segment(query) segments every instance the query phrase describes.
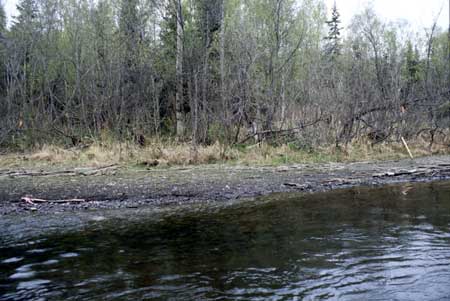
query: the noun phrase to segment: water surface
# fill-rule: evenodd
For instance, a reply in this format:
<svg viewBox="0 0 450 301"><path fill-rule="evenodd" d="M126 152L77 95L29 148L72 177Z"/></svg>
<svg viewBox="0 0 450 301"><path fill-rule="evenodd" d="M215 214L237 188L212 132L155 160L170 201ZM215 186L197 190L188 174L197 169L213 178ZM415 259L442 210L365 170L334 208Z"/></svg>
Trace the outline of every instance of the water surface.
<svg viewBox="0 0 450 301"><path fill-rule="evenodd" d="M47 235L29 240L11 242L0 247L0 300L248 300L387 300L450 300L450 183L429 184L404 185L373 189L359 188L309 196L281 194L224 208L216 208L170 215L156 219L149 217L128 224L125 220L105 221L102 227L89 226L73 233Z"/></svg>

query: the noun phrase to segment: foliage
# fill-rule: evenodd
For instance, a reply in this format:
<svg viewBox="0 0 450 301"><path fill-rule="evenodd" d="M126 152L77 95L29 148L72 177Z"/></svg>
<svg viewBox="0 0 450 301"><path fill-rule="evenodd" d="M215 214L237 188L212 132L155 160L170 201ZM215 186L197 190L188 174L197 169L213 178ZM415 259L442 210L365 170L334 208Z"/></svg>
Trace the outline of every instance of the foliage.
<svg viewBox="0 0 450 301"><path fill-rule="evenodd" d="M379 19L370 7L354 17L343 38L340 16L336 4L332 9L332 18L326 21L326 8L321 0L213 0L79 0L20 0L17 15L9 28L5 27L4 11L0 8L0 147L7 147L26 140L26 147L52 141L70 146L81 146L102 138L102 133L108 132L118 140L145 144L145 139L175 138L180 142L211 145L218 141L228 146L266 142L273 145L281 143L310 152L322 145L346 145L357 139L369 137L383 137L390 141L399 141L400 137L414 138L425 130L435 133L449 129L449 117L445 109L449 95L448 40L446 34L434 26L425 35L413 32L404 24L388 24ZM176 130L181 124L185 130L181 133Z"/></svg>

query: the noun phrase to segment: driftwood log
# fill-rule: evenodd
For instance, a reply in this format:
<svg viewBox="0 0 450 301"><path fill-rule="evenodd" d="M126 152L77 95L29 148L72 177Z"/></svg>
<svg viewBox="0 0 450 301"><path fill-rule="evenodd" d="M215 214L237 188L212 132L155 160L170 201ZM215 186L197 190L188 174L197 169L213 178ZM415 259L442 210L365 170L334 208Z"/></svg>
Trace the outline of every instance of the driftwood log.
<svg viewBox="0 0 450 301"><path fill-rule="evenodd" d="M54 200L48 200L30 197L31 196L26 196L21 198L21 201L31 205L47 203L82 203L87 201L84 199L74 199Z"/></svg>
<svg viewBox="0 0 450 301"><path fill-rule="evenodd" d="M20 170L22 171L14 170L0 170L0 177L13 177L11 178L20 177L25 177L60 176L89 176L98 175L111 174L115 172L118 168L117 163L112 165L104 166L96 168L77 168L68 170L46 171L32 171Z"/></svg>

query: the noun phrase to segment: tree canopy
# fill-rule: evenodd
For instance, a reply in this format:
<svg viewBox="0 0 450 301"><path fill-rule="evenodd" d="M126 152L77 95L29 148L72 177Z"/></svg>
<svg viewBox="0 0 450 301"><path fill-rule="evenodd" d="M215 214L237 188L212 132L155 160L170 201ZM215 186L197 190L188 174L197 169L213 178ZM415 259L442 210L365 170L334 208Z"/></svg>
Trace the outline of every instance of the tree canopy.
<svg viewBox="0 0 450 301"><path fill-rule="evenodd" d="M426 34L412 32L407 25L382 22L370 7L354 17L349 28L342 28L338 6L334 5L329 19L324 3L319 0L98 0L20 0L18 6L18 14L7 29L4 9L0 4L0 147L20 145L20 140L35 144L50 140L75 146L84 139L100 139L107 134L120 139L133 139L137 136L162 137L176 137L180 140L209 144L218 140L227 144L245 143L252 139L281 143L299 140L301 145L344 144L372 133L383 133L389 138L412 137L426 130L435 133L448 130L450 115L447 111L449 95L448 41L447 34L432 24Z"/></svg>

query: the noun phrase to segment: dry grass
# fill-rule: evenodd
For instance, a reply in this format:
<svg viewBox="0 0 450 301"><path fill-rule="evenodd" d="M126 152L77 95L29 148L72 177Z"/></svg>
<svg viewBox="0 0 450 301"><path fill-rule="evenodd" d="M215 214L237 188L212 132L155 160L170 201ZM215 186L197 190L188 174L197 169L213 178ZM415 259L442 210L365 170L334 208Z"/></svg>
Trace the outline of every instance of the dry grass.
<svg viewBox="0 0 450 301"><path fill-rule="evenodd" d="M194 148L191 144L185 143L181 144L172 142L154 142L145 147L140 147L132 143L95 143L84 149L64 149L58 146L46 145L27 153L21 154L14 153L10 154L0 155L0 166L6 167L21 166L49 166L53 165L70 166L99 166L109 164L136 165L151 166L187 165L208 164L231 160L229 156L234 151L229 151L225 154L225 148L221 145L217 143L211 146L199 147Z"/></svg>
<svg viewBox="0 0 450 301"><path fill-rule="evenodd" d="M289 144L276 147L265 144L247 147L233 148L228 148L218 143L208 146L193 147L190 143L182 143L153 141L145 147L140 147L132 143L95 143L84 149L65 149L56 146L46 145L25 154L12 154L0 155L0 167L26 167L31 166L35 167L56 166L99 166L109 164L119 164L127 166L163 167L177 165L196 165L218 163L224 163L250 165L276 165L298 163L342 162L386 160L407 158L408 154L401 143L380 144L372 147L367 141L357 141L344 148L337 149L333 147L319 147L313 150L297 149ZM430 150L426 141L418 140L410 143L411 152L417 157L430 155L450 153L449 146L437 145Z"/></svg>

